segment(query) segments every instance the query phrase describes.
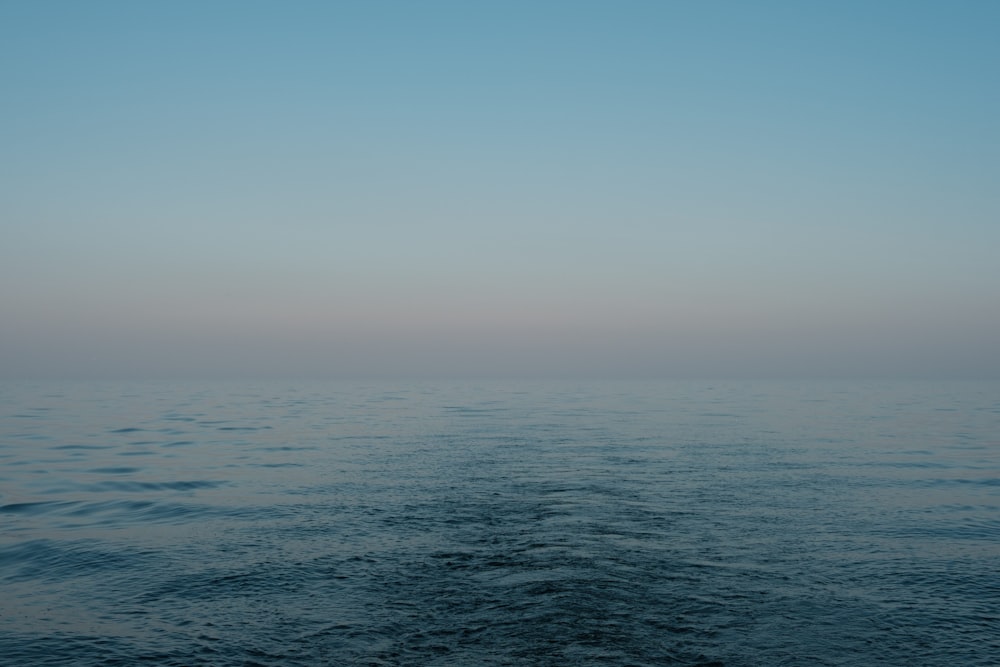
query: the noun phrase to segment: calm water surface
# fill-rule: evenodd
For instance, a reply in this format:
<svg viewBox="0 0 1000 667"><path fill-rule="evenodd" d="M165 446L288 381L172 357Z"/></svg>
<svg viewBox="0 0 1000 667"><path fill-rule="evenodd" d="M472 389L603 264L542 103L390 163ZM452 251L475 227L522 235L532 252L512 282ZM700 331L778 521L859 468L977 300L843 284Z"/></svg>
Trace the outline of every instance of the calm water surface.
<svg viewBox="0 0 1000 667"><path fill-rule="evenodd" d="M0 384L0 663L14 665L725 665L1000 665L1000 383L305 383L237 384Z"/></svg>

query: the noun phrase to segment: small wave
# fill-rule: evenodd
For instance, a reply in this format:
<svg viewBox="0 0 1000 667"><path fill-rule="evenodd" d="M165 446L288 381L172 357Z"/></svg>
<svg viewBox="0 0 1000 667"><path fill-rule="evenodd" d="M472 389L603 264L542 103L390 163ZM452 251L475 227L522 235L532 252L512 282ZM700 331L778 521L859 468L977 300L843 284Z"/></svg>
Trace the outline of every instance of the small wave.
<svg viewBox="0 0 1000 667"><path fill-rule="evenodd" d="M68 541L56 542L44 539L31 541L0 548L0 565L8 580L63 581L71 578L87 576L95 572L120 570L124 568L139 567L154 560L148 553L132 551L119 545L113 549L105 548L97 540Z"/></svg>
<svg viewBox="0 0 1000 667"><path fill-rule="evenodd" d="M197 516L203 516L216 513L215 509L203 505L199 505L145 501L114 500L99 502L81 503L65 514L69 517L78 518L91 518L100 519L94 523L120 526L142 522L172 522Z"/></svg>
<svg viewBox="0 0 1000 667"><path fill-rule="evenodd" d="M0 505L0 513L32 515L36 515L59 511L74 506L78 503L74 501L40 501L36 502L13 503L4 505Z"/></svg>
<svg viewBox="0 0 1000 667"><path fill-rule="evenodd" d="M444 411L459 415L468 416L476 416L494 414L502 414L509 411L506 407L483 407L461 406L442 406Z"/></svg>
<svg viewBox="0 0 1000 667"><path fill-rule="evenodd" d="M262 451L272 452L285 451L314 451L319 448L312 446L289 446L270 447L263 447L259 449Z"/></svg>
<svg viewBox="0 0 1000 667"><path fill-rule="evenodd" d="M56 525L63 528L87 525L104 525L123 526L143 522L171 522L196 516L203 516L211 514L230 514L225 510L205 505L160 502L151 500L132 500L117 499L91 502L79 501L53 501L18 503L12 503L0 506L0 513L30 517L46 516L73 519L68 524L50 520L50 525ZM84 523L80 523L80 519L89 519Z"/></svg>
<svg viewBox="0 0 1000 667"><path fill-rule="evenodd" d="M101 482L90 487L91 490L100 491L125 491L130 492L164 490L186 491L198 489L216 488L225 485L227 482L219 481L197 480L186 481L156 482L121 481L114 480Z"/></svg>
<svg viewBox="0 0 1000 667"><path fill-rule="evenodd" d="M63 445L51 447L48 449L55 450L79 450L83 451L90 450L95 450L108 449L113 447L113 445L94 445L72 444L67 445Z"/></svg>

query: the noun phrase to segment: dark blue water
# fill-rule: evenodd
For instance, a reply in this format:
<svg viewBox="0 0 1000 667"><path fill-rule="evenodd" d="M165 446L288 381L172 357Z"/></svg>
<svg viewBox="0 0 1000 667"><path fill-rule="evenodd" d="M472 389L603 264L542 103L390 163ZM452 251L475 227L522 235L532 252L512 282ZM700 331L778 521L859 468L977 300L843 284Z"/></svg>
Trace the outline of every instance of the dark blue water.
<svg viewBox="0 0 1000 667"><path fill-rule="evenodd" d="M7 665L906 665L1000 665L1000 383L608 383L414 383L70 384L0 385L0 663Z"/></svg>

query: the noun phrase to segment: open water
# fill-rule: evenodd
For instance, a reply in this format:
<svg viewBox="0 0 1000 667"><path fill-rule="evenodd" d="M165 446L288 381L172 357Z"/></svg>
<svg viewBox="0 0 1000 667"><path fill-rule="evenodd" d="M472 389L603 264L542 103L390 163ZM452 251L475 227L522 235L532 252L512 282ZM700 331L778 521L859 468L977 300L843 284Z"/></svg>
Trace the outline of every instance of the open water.
<svg viewBox="0 0 1000 667"><path fill-rule="evenodd" d="M609 382L597 383L247 383L223 384L0 384L0 665L267 665L668 665L761 666L800 665L1000 665L1000 383Z"/></svg>

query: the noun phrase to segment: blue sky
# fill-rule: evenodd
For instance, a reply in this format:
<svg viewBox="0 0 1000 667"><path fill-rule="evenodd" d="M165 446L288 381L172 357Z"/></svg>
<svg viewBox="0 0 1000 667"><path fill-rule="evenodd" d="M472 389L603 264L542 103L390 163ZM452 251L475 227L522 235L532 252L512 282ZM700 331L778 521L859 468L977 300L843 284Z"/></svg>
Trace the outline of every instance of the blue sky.
<svg viewBox="0 0 1000 667"><path fill-rule="evenodd" d="M0 377L303 376L803 376L1000 377L1000 20L1000 4L992 2L252 2L41 2L0 3Z"/></svg>

